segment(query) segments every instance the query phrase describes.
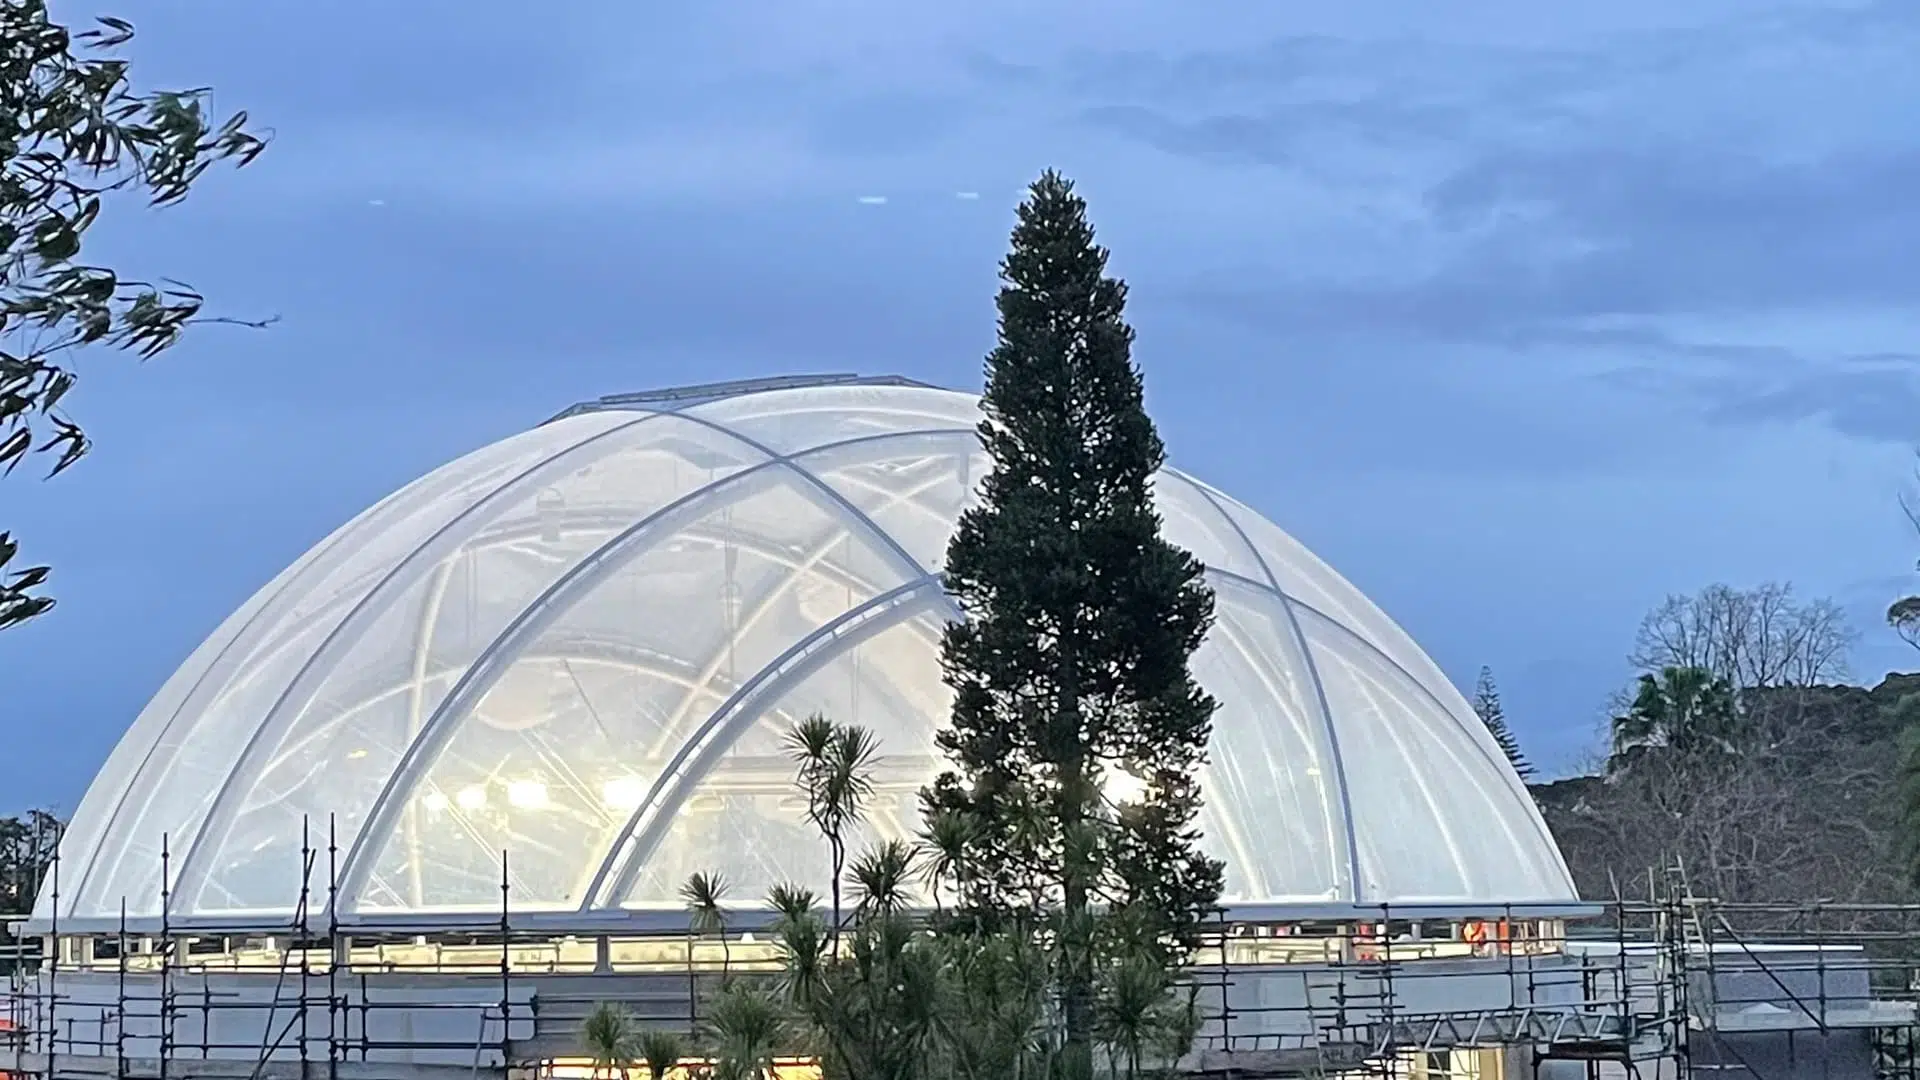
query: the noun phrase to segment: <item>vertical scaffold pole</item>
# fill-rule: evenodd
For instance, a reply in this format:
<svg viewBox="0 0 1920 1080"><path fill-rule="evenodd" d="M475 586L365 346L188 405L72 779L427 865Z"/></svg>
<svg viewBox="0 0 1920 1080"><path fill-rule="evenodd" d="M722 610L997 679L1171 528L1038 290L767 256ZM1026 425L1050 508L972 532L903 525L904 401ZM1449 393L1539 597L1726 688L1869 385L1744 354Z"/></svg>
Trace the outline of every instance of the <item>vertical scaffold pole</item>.
<svg viewBox="0 0 1920 1080"><path fill-rule="evenodd" d="M58 1005L58 977L62 951L59 929L60 889L60 857L57 839L50 866L51 884L51 916L49 930L51 945L51 955L47 970L47 1014L48 1022L47 1073L49 1077L56 1075L55 1065L56 1043L58 1032L56 1013ZM40 824L36 821L35 828L37 833Z"/></svg>
<svg viewBox="0 0 1920 1080"><path fill-rule="evenodd" d="M500 1012L502 1024L500 1047L502 1070L509 1066L509 1045L511 1029L511 939L510 914L510 876L507 850L503 848L501 858L501 898L500 921L501 945L501 993Z"/></svg>
<svg viewBox="0 0 1920 1080"><path fill-rule="evenodd" d="M299 968L300 985L296 1000L299 1011L299 1059L301 1063L300 1075L304 1078L308 1076L309 1046L310 1035L309 1012L310 962L305 943L310 934L311 874L314 868L315 854L312 848L309 820L303 813L302 822L301 868L302 873L299 909L289 946L301 942Z"/></svg>
<svg viewBox="0 0 1920 1080"><path fill-rule="evenodd" d="M1222 908L1219 913L1220 929L1220 985L1222 1050L1231 1052L1233 1048L1232 1020L1233 1012L1230 987L1232 974L1229 945L1230 929L1225 912Z"/></svg>
<svg viewBox="0 0 1920 1080"><path fill-rule="evenodd" d="M116 1080L126 1080L127 1071L126 1048L127 992L127 906L124 895L120 902L118 933L116 1049Z"/></svg>
<svg viewBox="0 0 1920 1080"><path fill-rule="evenodd" d="M173 1051L172 1038L172 998L171 967L173 948L170 917L171 899L171 857L169 836L163 833L161 848L160 944L161 956L158 1003L159 1050L158 1063L158 1080L168 1080L170 1059Z"/></svg>
<svg viewBox="0 0 1920 1080"><path fill-rule="evenodd" d="M328 919L326 940L328 952L327 975L328 1051L328 1080L337 1080L342 1055L341 1050L340 1012L337 977L342 957L342 951L339 946L338 857L336 817L330 813L328 839Z"/></svg>

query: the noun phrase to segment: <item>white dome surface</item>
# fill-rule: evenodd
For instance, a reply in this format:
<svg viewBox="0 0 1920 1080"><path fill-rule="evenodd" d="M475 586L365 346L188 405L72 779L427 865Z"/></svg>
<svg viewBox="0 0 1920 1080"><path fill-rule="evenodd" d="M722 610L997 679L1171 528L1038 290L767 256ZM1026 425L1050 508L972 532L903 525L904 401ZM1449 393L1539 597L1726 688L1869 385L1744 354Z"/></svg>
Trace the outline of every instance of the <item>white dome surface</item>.
<svg viewBox="0 0 1920 1080"><path fill-rule="evenodd" d="M289 915L300 900L304 826L314 851L310 908L320 910L333 883L343 916L498 910L504 869L515 910L568 912L679 908L678 885L694 870L719 870L746 903L780 880L825 886L825 848L805 822L780 737L791 721L815 711L874 729L883 752L868 832L903 837L916 827L915 793L942 765L932 740L950 702L937 659L941 625L956 614L937 578L950 532L988 464L976 438L977 398L897 380L838 379L740 392L606 400L462 457L393 494L327 538L251 598L184 663L139 716L90 787L62 844L60 919L155 918L164 902L176 920ZM1220 704L1204 783L1206 844L1226 863L1227 900L1233 904L1568 903L1577 898L1564 864L1525 788L1455 688L1410 638L1353 587L1273 524L1218 491L1169 468L1156 485L1167 537L1197 554L1218 597L1217 621L1194 666Z"/></svg>

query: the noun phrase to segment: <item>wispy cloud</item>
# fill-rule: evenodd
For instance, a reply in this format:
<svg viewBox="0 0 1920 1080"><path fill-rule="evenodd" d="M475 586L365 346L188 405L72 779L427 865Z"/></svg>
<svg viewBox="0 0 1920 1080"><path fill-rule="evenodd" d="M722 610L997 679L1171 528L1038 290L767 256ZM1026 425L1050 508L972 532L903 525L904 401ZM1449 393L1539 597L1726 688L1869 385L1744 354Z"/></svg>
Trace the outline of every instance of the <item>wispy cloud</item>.
<svg viewBox="0 0 1920 1080"><path fill-rule="evenodd" d="M1461 44L1435 40L1291 36L1239 48L1083 55L1052 85L1075 101L1080 124L1171 156L1346 192L1348 203L1388 209L1348 220L1344 260L1306 259L1294 248L1190 274L1180 293L1187 305L1290 340L1369 339L1494 348L1594 365L1617 386L1681 386L1713 421L1751 423L1818 418L1845 432L1876 439L1920 436L1900 413L1915 402L1912 359L1897 341L1877 353L1795 346L1735 347L1681 329L1689 320L1826 313L1829 317L1913 309L1920 290L1919 130L1900 120L1920 104L1920 77L1907 59L1920 47L1920 8L1886 3L1747 9L1720 21L1549 43ZM1033 78L1022 68L1002 77L1011 86ZM975 60L982 79L999 70Z"/></svg>

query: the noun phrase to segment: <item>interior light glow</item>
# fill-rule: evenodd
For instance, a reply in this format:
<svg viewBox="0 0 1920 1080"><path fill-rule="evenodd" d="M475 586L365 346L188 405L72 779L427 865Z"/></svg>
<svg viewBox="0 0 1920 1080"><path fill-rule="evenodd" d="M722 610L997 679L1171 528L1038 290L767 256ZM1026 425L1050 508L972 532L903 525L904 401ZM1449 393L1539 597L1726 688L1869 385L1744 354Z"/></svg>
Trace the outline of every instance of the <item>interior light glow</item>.
<svg viewBox="0 0 1920 1080"><path fill-rule="evenodd" d="M460 790L454 800L461 809L471 811L483 809L487 804L487 793L485 787L478 785L470 785Z"/></svg>
<svg viewBox="0 0 1920 1080"><path fill-rule="evenodd" d="M602 801L609 808L620 810L630 810L637 809L645 797L646 786L639 776L624 775L608 779L602 786Z"/></svg>
<svg viewBox="0 0 1920 1080"><path fill-rule="evenodd" d="M450 806L450 801L446 795L437 790L427 792L423 799L424 806L431 812L443 812Z"/></svg>
<svg viewBox="0 0 1920 1080"><path fill-rule="evenodd" d="M536 809L546 807L548 800L547 784L537 780L516 780L507 785L508 802L514 807L526 809Z"/></svg>
<svg viewBox="0 0 1920 1080"><path fill-rule="evenodd" d="M1108 800L1117 804L1135 802L1146 796L1148 786L1145 781L1115 765L1109 765L1103 772L1103 789Z"/></svg>

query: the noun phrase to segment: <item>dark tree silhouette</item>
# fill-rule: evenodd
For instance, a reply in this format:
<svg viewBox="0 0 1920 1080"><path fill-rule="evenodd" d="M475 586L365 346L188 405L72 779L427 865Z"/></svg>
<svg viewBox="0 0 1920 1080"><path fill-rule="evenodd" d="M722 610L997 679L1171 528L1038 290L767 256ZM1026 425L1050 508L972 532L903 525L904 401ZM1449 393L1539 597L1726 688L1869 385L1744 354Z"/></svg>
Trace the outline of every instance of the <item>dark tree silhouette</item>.
<svg viewBox="0 0 1920 1080"><path fill-rule="evenodd" d="M1521 751L1516 738L1506 721L1500 697L1491 669L1483 666L1476 682L1472 706L1475 713L1486 727L1522 781L1531 781L1536 771Z"/></svg>
<svg viewBox="0 0 1920 1080"><path fill-rule="evenodd" d="M1140 948L1183 951L1219 898L1222 866L1198 850L1199 785L1215 703L1195 682L1188 663L1210 626L1214 603L1195 558L1164 540L1150 495L1165 450L1143 406L1143 381L1131 358L1132 331L1123 318L1126 286L1105 273L1107 260L1071 183L1051 170L1030 187L1001 268L998 345L987 358L981 437L992 462L979 505L963 515L947 552L947 584L969 619L948 628L942 645L945 677L956 693L950 724L938 738L953 767L927 793L929 817L955 812L969 821L969 850L958 907L981 917L1049 920L1056 928L1067 1076L1090 1075L1096 1022L1096 910ZM1111 798L1113 774L1130 775L1143 792L1134 798Z"/></svg>

